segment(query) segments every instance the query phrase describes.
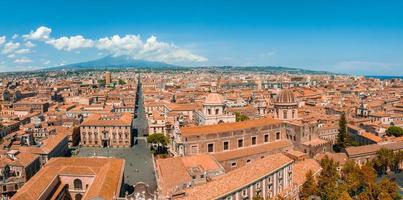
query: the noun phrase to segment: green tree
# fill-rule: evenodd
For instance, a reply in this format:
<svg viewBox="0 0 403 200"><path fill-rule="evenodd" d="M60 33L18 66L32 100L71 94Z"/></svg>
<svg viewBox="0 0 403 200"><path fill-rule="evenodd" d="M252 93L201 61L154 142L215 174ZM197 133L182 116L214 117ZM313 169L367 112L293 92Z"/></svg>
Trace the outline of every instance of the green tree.
<svg viewBox="0 0 403 200"><path fill-rule="evenodd" d="M317 184L315 179L311 170L310 169L306 175L306 180L302 186L301 193L301 199L303 200L307 200L310 196L317 195Z"/></svg>
<svg viewBox="0 0 403 200"><path fill-rule="evenodd" d="M395 172L395 173L399 173L400 171L399 164L403 162L403 151L396 151L394 154L391 166L391 170Z"/></svg>
<svg viewBox="0 0 403 200"><path fill-rule="evenodd" d="M120 79L118 81L119 86L120 85L125 85L126 83L124 80Z"/></svg>
<svg viewBox="0 0 403 200"><path fill-rule="evenodd" d="M147 142L152 144L156 144L157 145L157 149L156 153L159 154L163 151L160 150L165 149L169 142L169 138L164 135L165 134L159 133L155 133L150 135L147 138Z"/></svg>
<svg viewBox="0 0 403 200"><path fill-rule="evenodd" d="M345 192L342 192L340 197L339 200L352 200L352 199L347 191L343 191Z"/></svg>
<svg viewBox="0 0 403 200"><path fill-rule="evenodd" d="M340 117L339 121L339 125L337 141L335 145L335 151L339 152L340 151L347 146L347 139L348 141L347 134L347 122L346 117L344 112L343 112Z"/></svg>
<svg viewBox="0 0 403 200"><path fill-rule="evenodd" d="M105 86L106 83L104 79L101 79L97 81L98 84L102 86Z"/></svg>
<svg viewBox="0 0 403 200"><path fill-rule="evenodd" d="M389 136L393 136L398 137L403 136L403 128L396 126L391 126L386 130L386 134Z"/></svg>
<svg viewBox="0 0 403 200"><path fill-rule="evenodd" d="M361 170L357 164L352 160L348 160L343 167L341 171L342 171L342 175L341 177L347 187L346 189L349 195L354 197L355 196L357 195L359 191L362 187L362 177Z"/></svg>
<svg viewBox="0 0 403 200"><path fill-rule="evenodd" d="M377 171L379 175L385 174L387 172L388 168L393 168L394 160L394 155L395 157L393 150L385 149L386 148L381 148L377 153L375 159L373 160L374 164L374 167Z"/></svg>
<svg viewBox="0 0 403 200"><path fill-rule="evenodd" d="M378 199L387 199L396 200L400 199L399 192L397 184L393 181L386 179L388 178L383 178L378 184Z"/></svg>
<svg viewBox="0 0 403 200"><path fill-rule="evenodd" d="M249 117L240 113L241 112L235 112L236 118L236 122L245 121L245 120L249 120Z"/></svg>
<svg viewBox="0 0 403 200"><path fill-rule="evenodd" d="M318 179L318 195L324 200L337 200L340 195L340 189L338 186L339 175L337 169L339 164L332 159L331 159L327 156L325 156L321 161L320 166L321 164L322 170Z"/></svg>

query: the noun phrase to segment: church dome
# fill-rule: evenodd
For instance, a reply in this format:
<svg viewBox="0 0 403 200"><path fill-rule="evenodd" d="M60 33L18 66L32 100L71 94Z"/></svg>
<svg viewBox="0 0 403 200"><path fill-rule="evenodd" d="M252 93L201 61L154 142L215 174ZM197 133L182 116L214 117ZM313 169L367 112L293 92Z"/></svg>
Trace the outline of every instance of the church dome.
<svg viewBox="0 0 403 200"><path fill-rule="evenodd" d="M213 104L215 105L220 104L224 104L224 100L223 96L219 95L221 94L215 93L210 93L207 97L204 103L205 104Z"/></svg>
<svg viewBox="0 0 403 200"><path fill-rule="evenodd" d="M284 89L280 91L275 100L275 103L282 104L292 104L296 103L296 101L294 95L292 91L288 89Z"/></svg>

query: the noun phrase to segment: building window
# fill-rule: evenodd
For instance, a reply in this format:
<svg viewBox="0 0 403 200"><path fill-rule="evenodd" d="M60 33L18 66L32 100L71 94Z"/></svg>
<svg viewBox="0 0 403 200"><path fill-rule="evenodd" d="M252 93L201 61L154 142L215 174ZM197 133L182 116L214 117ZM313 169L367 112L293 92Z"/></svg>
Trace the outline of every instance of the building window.
<svg viewBox="0 0 403 200"><path fill-rule="evenodd" d="M269 142L269 136L270 135L266 134L264 136L264 142Z"/></svg>
<svg viewBox="0 0 403 200"><path fill-rule="evenodd" d="M219 109L216 109L215 112L216 115L220 114L219 113Z"/></svg>
<svg viewBox="0 0 403 200"><path fill-rule="evenodd" d="M292 110L292 118L295 118L295 110Z"/></svg>
<svg viewBox="0 0 403 200"><path fill-rule="evenodd" d="M247 196L247 189L243 189L242 192L242 196L245 197Z"/></svg>
<svg viewBox="0 0 403 200"><path fill-rule="evenodd" d="M80 179L76 179L73 181L74 185L74 189L77 190L82 190L82 181Z"/></svg>
<svg viewBox="0 0 403 200"><path fill-rule="evenodd" d="M208 109L208 115L211 115L211 109Z"/></svg>
<svg viewBox="0 0 403 200"><path fill-rule="evenodd" d="M286 119L287 119L288 115L287 117L287 110L283 110L283 118Z"/></svg>
<svg viewBox="0 0 403 200"><path fill-rule="evenodd" d="M224 152L225 150L229 150L229 142L227 141L226 140L223 144L223 148Z"/></svg>
<svg viewBox="0 0 403 200"><path fill-rule="evenodd" d="M198 152L198 146L197 145L193 145L192 147L191 145L191 153L193 154L197 154Z"/></svg>
<svg viewBox="0 0 403 200"><path fill-rule="evenodd" d="M276 135L276 140L280 140L280 132L277 132Z"/></svg>
<svg viewBox="0 0 403 200"><path fill-rule="evenodd" d="M212 143L208 144L208 152L214 152L214 145L215 144Z"/></svg>
<svg viewBox="0 0 403 200"><path fill-rule="evenodd" d="M243 146L243 139L239 139L238 142L238 148L244 147Z"/></svg>
<svg viewBox="0 0 403 200"><path fill-rule="evenodd" d="M236 162L232 162L231 165L231 167L236 167L237 163Z"/></svg>
<svg viewBox="0 0 403 200"><path fill-rule="evenodd" d="M251 141L252 145L256 145L256 136L253 136L251 140L253 141Z"/></svg>

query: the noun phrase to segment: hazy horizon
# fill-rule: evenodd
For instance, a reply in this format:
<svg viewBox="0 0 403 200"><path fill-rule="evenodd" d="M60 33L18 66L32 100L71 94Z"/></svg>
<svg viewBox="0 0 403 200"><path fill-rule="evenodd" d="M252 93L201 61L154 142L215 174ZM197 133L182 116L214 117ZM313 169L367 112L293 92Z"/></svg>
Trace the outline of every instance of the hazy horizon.
<svg viewBox="0 0 403 200"><path fill-rule="evenodd" d="M93 60L109 55L125 55L138 59L164 62L176 65L193 66L277 66L360 75L403 75L403 12L403 2L397 1L380 2L356 1L311 1L307 2L293 1L234 1L230 2L206 1L155 1L151 2L129 1L99 1L95 2L65 1L43 1L37 2L27 1L0 1L0 72L11 71L31 70Z"/></svg>

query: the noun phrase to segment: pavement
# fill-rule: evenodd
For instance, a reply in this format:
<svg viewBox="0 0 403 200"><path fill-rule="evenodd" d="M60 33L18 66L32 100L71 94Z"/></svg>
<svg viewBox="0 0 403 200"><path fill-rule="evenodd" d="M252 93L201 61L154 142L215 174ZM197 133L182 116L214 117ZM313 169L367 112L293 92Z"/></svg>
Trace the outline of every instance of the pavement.
<svg viewBox="0 0 403 200"><path fill-rule="evenodd" d="M127 185L132 186L139 182L143 182L149 185L149 189L152 193L156 190L157 186L155 178L155 173L153 165L153 158L144 136L147 130L147 121L145 115L142 95L140 90L139 95L139 102L137 112L137 116L134 120L133 125L133 129L134 145L129 148L113 148L91 147L80 147L77 153L79 157L90 157L94 156L107 157L112 157L125 159L125 165L124 180Z"/></svg>

